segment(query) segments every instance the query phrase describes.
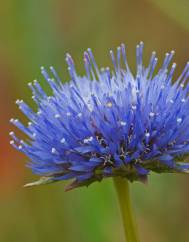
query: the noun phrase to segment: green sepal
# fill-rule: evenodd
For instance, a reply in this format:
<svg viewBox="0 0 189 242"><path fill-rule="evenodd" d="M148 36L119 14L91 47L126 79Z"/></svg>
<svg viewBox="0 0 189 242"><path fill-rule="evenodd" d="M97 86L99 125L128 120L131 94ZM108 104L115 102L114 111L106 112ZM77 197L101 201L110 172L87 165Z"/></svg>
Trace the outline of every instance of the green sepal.
<svg viewBox="0 0 189 242"><path fill-rule="evenodd" d="M29 187L41 185L44 185L52 183L57 182L57 180L53 180L53 177L42 177L38 180L30 183L25 184L24 187Z"/></svg>

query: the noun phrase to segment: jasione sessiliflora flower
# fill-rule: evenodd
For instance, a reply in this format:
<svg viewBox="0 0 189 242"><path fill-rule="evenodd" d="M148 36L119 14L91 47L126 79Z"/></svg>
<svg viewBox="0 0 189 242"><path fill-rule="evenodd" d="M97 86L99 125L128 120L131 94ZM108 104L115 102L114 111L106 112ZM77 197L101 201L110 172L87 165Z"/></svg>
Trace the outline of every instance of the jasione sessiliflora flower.
<svg viewBox="0 0 189 242"><path fill-rule="evenodd" d="M175 62L169 67L174 51L167 53L159 71L155 71L157 60L155 52L152 53L148 66L144 67L142 60L143 42L136 46L136 73L132 74L127 61L125 47L122 43L117 49L116 55L110 51L114 69L105 68L99 69L90 48L84 54L84 63L87 74L81 77L76 72L73 60L68 53L66 57L70 74L70 80L67 84L61 82L53 67L51 67L49 72L42 67L41 71L52 91L49 97L37 81L28 84L33 94L32 98L37 103L37 112L33 111L26 103L21 100L16 101L20 109L29 119L29 123L25 126L17 119L11 119L11 122L29 137L25 141L18 139L13 132L9 133L13 139L11 143L16 149L24 153L30 160L28 166L36 174L43 177L38 181L28 185L47 183L60 180L75 179L66 189L71 189L78 186L87 185L95 181L99 181L106 177L112 177L119 176L132 181L136 180L145 181L150 171L159 172L188 172L189 164L181 161L184 155L189 154L189 100L188 95L189 87L186 83L189 76L189 63L187 63L181 75L173 82L173 75L176 66Z"/></svg>

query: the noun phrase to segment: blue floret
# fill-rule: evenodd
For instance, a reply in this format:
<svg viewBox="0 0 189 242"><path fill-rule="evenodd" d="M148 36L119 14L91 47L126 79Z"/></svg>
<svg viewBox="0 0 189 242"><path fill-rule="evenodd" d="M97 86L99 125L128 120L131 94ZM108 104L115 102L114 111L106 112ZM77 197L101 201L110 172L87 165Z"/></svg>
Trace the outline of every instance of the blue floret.
<svg viewBox="0 0 189 242"><path fill-rule="evenodd" d="M176 66L175 62L169 67L174 51L166 54L163 64L159 71L155 71L157 59L154 51L151 56L149 64L146 68L142 62L143 42L136 46L136 57L137 63L136 74L132 73L128 64L124 44L117 48L116 55L110 50L112 62L114 67L112 71L108 68L99 69L90 48L84 54L84 63L87 75L80 77L76 72L74 63L70 55L65 55L71 79L68 83L63 84L52 66L49 71L42 67L41 71L52 91L52 96L47 94L36 80L28 85L32 92L32 97L37 105L38 112L34 112L23 100L17 100L16 103L29 120L26 126L16 119L11 119L12 123L29 137L24 141L16 137L13 131L9 134L13 137L11 143L16 149L24 153L29 159L28 167L37 175L42 176L41 180L31 185L71 179L75 180L66 189L71 189L79 186L88 185L95 181L100 181L106 177L120 176L132 181L136 180L145 181L150 171L160 172L188 172L189 163L182 162L184 156L189 153L189 101L188 96L189 86L187 82L189 75L189 63L187 63L181 75L173 83L173 76Z"/></svg>

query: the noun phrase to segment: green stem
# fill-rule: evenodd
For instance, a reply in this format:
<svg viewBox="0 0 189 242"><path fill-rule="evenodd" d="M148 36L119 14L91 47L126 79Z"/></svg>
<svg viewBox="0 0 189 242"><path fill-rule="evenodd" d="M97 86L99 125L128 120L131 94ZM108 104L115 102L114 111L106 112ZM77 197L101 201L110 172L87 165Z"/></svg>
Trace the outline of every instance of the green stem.
<svg viewBox="0 0 189 242"><path fill-rule="evenodd" d="M124 227L125 237L127 242L139 242L138 234L137 233L136 228L136 224L132 211L132 209L130 197L128 180L125 178L115 177L114 180L115 187L117 192L118 198L119 203L122 216L123 223Z"/></svg>

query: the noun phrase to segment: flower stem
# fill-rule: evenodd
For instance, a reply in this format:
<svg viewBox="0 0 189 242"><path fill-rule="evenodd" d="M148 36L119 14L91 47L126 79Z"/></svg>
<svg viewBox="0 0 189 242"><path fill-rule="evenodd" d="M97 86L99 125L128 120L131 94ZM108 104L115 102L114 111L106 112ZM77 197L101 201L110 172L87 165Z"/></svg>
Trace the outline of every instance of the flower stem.
<svg viewBox="0 0 189 242"><path fill-rule="evenodd" d="M126 241L129 242L139 242L138 234L137 233L136 228L136 224L132 211L132 209L130 197L128 180L123 178L118 177L114 177L114 182L117 193L119 203L122 216L123 223Z"/></svg>

